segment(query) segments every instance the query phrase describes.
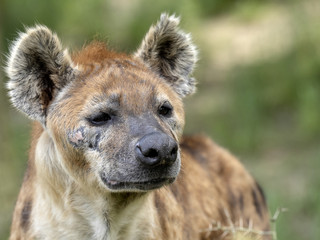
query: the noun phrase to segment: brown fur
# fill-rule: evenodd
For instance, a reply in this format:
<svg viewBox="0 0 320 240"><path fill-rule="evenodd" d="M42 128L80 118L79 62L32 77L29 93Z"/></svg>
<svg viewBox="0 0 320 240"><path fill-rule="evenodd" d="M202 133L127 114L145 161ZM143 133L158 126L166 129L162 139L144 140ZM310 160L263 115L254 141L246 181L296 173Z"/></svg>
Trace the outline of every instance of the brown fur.
<svg viewBox="0 0 320 240"><path fill-rule="evenodd" d="M169 187L160 190L154 195L155 201L159 215L159 222L161 226L160 237L157 239L218 239L222 232L218 231L209 232L205 230L209 227L210 223L215 223L219 222L224 226L231 226L226 215L229 214L234 225L239 227L240 221L243 221L243 227L249 228L249 222L252 221L254 228L266 231L270 229L269 222L269 216L263 197L260 193L255 182L239 162L225 150L215 144L209 139L203 136L184 137L180 144L183 153L182 170L176 182ZM254 203L255 201L251 194L252 191L256 194L261 213L259 215ZM223 239L231 239L231 233ZM259 239L258 235L253 239Z"/></svg>
<svg viewBox="0 0 320 240"><path fill-rule="evenodd" d="M182 53L191 40L180 31L176 32L177 18L162 16L160 24L150 30L142 46L134 57L109 51L103 43L95 42L86 47L71 58L63 54L58 39L47 30L42 28L30 30L28 36L24 35L15 47L8 68L10 94L16 107L38 122L34 123L28 166L14 212L10 239L109 239L113 240L130 239L221 239L232 239L232 234L224 232L219 227L208 230L209 226L233 226L252 228L262 231L269 231L269 217L265 200L261 189L236 158L204 136L182 137L182 131L184 124L184 112L181 97L194 91L194 79L189 77L192 66L186 72L182 69L170 69L169 65L177 67L195 61L194 46ZM147 136L151 133L160 132L173 141L179 143L179 152L174 162L167 166L164 158L157 166L146 166L138 161L136 154L137 139ZM37 62L39 53L45 55L43 59L48 58L51 72L56 55L67 71L60 79L57 74L47 75L49 70L38 62L39 69L45 75L38 75L21 65L14 63L21 61ZM163 35L177 41L171 44L172 52L182 52L181 57L175 55L174 62L165 62L165 75L159 73L153 66L162 67L157 62L158 43L163 50ZM25 54L29 42L35 43L29 36L43 35L48 39L54 39L55 44L53 60L50 49L38 49L30 54ZM163 106L163 102L172 104L172 115L164 116L159 113L159 107ZM52 98L49 102L38 101L41 92L48 84L51 88L47 90ZM25 96L23 85L28 85L24 79L33 79L32 87L35 95ZM91 120L107 112L110 119L101 125L94 125ZM151 185L160 179L166 179L161 185ZM151 41L154 30L159 41ZM147 64L149 48L151 52L151 64ZM253 239L269 239L269 237L253 236ZM113 184L124 183L118 188L112 189ZM27 74L27 78L21 78L21 73ZM158 61L171 61L164 57ZM36 109L31 107L35 101ZM26 109L23 101L27 102Z"/></svg>
<svg viewBox="0 0 320 240"><path fill-rule="evenodd" d="M30 217L32 209L32 204L34 192L35 192L34 187L34 178L36 174L34 158L35 156L35 148L37 144L38 139L42 133L43 129L39 123L35 122L32 128L31 147L29 153L29 157L27 169L25 173L24 179L18 198L13 216L11 230L11 234L10 239L31 239L32 234L29 232L30 228L30 221L31 221Z"/></svg>

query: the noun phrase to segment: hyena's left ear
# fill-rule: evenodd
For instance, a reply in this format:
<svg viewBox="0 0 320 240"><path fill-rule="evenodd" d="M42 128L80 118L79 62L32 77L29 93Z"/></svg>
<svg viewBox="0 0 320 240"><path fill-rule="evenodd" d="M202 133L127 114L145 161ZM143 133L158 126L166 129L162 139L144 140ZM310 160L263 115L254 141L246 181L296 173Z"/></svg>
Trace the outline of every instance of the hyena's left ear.
<svg viewBox="0 0 320 240"><path fill-rule="evenodd" d="M59 90L63 88L74 77L75 71L67 50L63 50L60 42L57 36L44 26L35 26L37 27L27 29L25 33L21 33L10 49L6 71L9 78L7 85L9 91L9 95L14 106L26 114L32 119L40 121L44 126L47 113L47 108Z"/></svg>
<svg viewBox="0 0 320 240"><path fill-rule="evenodd" d="M185 33L178 28L179 18L165 14L162 14L157 24L151 27L138 50L136 51L135 56L139 58L154 71L168 82L179 95L183 97L192 93L195 91L195 79L190 76L191 75L197 60L197 51L191 40L190 35Z"/></svg>

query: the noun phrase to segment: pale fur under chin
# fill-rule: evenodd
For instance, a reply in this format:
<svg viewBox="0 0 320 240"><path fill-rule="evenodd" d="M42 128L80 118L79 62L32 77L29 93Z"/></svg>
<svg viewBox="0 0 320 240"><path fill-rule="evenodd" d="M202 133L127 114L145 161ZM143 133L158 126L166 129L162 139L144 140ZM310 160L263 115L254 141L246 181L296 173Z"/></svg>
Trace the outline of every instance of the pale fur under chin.
<svg viewBox="0 0 320 240"><path fill-rule="evenodd" d="M99 240L106 239L110 240L127 239L153 239L151 230L156 228L154 213L152 206L152 197L148 194L128 204L125 208L118 212L113 211L114 203L106 196L111 193L103 193L96 189L88 188L81 186L70 177L65 171L56 153L55 145L47 132L43 132L38 142L38 146L36 149L36 171L35 190L32 214L33 221L31 227L36 239L95 239Z"/></svg>

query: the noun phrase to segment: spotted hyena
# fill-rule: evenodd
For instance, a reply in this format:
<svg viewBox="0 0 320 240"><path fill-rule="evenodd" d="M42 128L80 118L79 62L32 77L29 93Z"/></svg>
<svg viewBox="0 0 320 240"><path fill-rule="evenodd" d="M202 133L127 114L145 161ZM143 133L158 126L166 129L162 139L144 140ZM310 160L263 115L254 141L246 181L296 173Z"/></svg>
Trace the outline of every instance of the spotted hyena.
<svg viewBox="0 0 320 240"><path fill-rule="evenodd" d="M57 36L45 26L30 28L20 35L11 47L6 70L9 78L7 86L12 104L34 121L28 165L14 212L10 239L137 239L210 239L231 238L235 233L227 229L232 224L235 228L252 226L256 231L267 231L269 227L269 217L262 190L235 157L204 136L182 137L184 122L183 98L195 92L195 80L191 75L197 59L197 51L189 35L179 29L178 17L162 14L160 20L149 30L137 51L129 55L108 50L102 42L93 42L77 53L70 55L62 46Z"/></svg>

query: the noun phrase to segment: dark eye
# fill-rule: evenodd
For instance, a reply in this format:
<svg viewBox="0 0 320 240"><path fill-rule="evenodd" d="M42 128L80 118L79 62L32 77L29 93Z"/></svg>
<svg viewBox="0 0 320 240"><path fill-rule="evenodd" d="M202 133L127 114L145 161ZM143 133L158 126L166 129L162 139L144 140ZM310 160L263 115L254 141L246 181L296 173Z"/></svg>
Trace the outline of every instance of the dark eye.
<svg viewBox="0 0 320 240"><path fill-rule="evenodd" d="M163 103L159 108L158 111L159 115L166 117L170 117L172 114L172 112L173 108L169 102L167 102Z"/></svg>
<svg viewBox="0 0 320 240"><path fill-rule="evenodd" d="M109 114L102 112L98 113L98 114L88 118L87 119L91 124L96 126L100 126L105 124L111 120L111 116Z"/></svg>

